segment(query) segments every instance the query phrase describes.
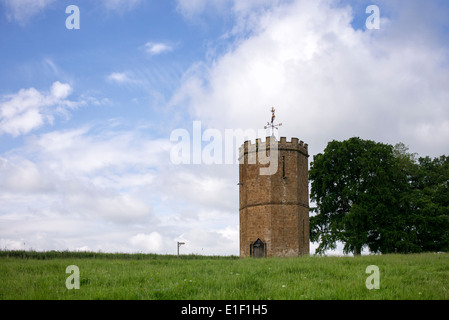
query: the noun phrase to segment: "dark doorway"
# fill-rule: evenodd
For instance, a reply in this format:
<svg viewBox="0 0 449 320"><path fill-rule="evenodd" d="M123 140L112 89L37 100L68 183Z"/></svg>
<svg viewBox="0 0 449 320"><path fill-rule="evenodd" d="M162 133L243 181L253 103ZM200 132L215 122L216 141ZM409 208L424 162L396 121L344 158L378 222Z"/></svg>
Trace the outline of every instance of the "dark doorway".
<svg viewBox="0 0 449 320"><path fill-rule="evenodd" d="M256 242L252 243L250 247L250 252L251 256L258 258L265 257L266 255L266 246L264 242L263 242L259 239L257 239Z"/></svg>

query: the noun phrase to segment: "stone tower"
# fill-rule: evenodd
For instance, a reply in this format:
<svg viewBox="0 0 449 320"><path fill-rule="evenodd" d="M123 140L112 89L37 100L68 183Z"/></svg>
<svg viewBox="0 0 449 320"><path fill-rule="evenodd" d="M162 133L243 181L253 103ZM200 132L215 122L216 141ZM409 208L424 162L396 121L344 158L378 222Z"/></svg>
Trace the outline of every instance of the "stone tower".
<svg viewBox="0 0 449 320"><path fill-rule="evenodd" d="M293 137L289 143L284 136L277 142L273 136L267 137L264 143L258 138L253 145L250 141L245 141L240 148L239 159L239 204L240 226L240 257L287 256L295 256L309 254L309 229L308 174L308 145ZM260 171L275 163L276 167L269 173ZM267 156L271 158L270 165L266 160Z"/></svg>

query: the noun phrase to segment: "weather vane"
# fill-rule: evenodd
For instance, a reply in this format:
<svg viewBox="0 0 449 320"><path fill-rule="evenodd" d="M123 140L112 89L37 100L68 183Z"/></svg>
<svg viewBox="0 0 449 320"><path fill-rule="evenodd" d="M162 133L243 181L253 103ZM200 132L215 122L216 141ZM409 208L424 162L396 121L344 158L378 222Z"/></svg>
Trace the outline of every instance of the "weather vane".
<svg viewBox="0 0 449 320"><path fill-rule="evenodd" d="M274 129L278 130L278 127L282 126L282 123L276 124L274 124L275 116L275 110L273 106L271 110L272 113L271 122L267 122L267 125L263 128L266 129L271 128L271 135L274 136Z"/></svg>

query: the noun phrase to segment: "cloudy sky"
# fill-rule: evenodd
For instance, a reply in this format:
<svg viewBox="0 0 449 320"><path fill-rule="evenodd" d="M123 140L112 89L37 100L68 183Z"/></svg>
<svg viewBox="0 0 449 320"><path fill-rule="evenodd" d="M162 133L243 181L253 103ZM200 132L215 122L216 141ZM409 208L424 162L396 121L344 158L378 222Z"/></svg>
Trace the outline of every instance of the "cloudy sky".
<svg viewBox="0 0 449 320"><path fill-rule="evenodd" d="M202 131L210 129L225 136L225 130L261 130L270 118L270 107L276 107L281 136L297 137L309 144L310 160L332 140L343 140L354 136L392 144L403 142L420 155L439 156L449 152L449 1L423 1L265 0L102 0L96 1L34 0L0 0L0 249L71 250L88 250L108 252L135 252L176 253L176 241L184 241L183 253L238 255L238 164L174 164L171 155L176 142L169 139L176 130L190 133L194 145L194 121L200 121ZM380 11L379 29L369 28L371 12L365 12L368 5L376 5ZM79 7L79 29L66 28L76 22L69 5Z"/></svg>

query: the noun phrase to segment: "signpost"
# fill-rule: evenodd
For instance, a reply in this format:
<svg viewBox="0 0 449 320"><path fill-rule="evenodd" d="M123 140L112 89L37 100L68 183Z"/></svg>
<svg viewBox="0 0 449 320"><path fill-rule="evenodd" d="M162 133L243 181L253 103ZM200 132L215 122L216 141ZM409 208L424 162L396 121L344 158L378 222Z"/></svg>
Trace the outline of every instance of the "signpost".
<svg viewBox="0 0 449 320"><path fill-rule="evenodd" d="M179 258L179 250L180 246L186 244L183 242L177 242L177 254Z"/></svg>

